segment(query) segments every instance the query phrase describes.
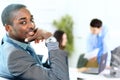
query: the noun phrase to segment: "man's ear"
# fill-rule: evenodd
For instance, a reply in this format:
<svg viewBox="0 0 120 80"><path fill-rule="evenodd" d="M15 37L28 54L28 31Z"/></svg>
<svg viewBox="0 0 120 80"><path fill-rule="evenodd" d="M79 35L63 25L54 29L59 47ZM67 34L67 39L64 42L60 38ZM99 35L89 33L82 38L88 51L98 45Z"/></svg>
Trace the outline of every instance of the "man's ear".
<svg viewBox="0 0 120 80"><path fill-rule="evenodd" d="M7 32L11 31L11 26L9 25L5 25L5 29Z"/></svg>

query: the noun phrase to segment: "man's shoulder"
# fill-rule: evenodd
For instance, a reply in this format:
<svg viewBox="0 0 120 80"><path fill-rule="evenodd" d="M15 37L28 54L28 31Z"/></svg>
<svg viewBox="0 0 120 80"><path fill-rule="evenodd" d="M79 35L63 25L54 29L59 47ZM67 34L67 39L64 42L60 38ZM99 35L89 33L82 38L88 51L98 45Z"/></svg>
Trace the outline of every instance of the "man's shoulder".
<svg viewBox="0 0 120 80"><path fill-rule="evenodd" d="M1 51L2 53L3 51L6 56L8 54L9 56L12 52L13 53L17 51L17 52L21 51L19 52L24 51L23 49L19 48L12 44L7 42L4 42L4 44L0 46L1 47Z"/></svg>
<svg viewBox="0 0 120 80"><path fill-rule="evenodd" d="M5 41L3 45L1 45L4 50L13 50L18 48L13 45L13 44L6 42Z"/></svg>

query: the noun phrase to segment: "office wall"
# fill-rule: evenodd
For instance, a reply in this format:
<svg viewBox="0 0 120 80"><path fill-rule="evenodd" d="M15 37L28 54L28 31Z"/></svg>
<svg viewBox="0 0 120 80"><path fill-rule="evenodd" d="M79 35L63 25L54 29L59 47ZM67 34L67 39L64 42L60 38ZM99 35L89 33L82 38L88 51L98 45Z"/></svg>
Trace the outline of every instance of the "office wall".
<svg viewBox="0 0 120 80"><path fill-rule="evenodd" d="M72 56L69 57L69 66L72 67L76 67L77 59L81 53L82 53L86 52L85 45L86 36L88 35L89 31L89 23L92 18L98 18L102 20L105 26L107 26L110 32L111 40L110 38L111 44L111 49L113 49L118 46L119 46L120 42L120 36L119 38L120 33L119 28L120 30L120 23L119 25L120 15L120 8L119 10L120 5L119 0L0 0L0 15L1 13L1 12L5 6L11 3L21 3L27 5L31 12L34 16L35 22L36 22L36 26L49 31L53 33L55 29L52 24L53 20L56 19L60 20L59 19L66 14L67 14L71 15L74 21L74 26L73 30L74 34L74 43L75 49ZM0 28L1 32L0 35L0 39L4 34L4 29L1 27L3 27L0 20ZM38 52L43 53L45 52L46 53L45 49L40 49L42 50L38 50ZM39 44L38 46L37 44L36 49L38 49ZM41 46L40 48L42 48Z"/></svg>
<svg viewBox="0 0 120 80"><path fill-rule="evenodd" d="M89 31L89 24L91 19L94 18L98 18L102 20L105 27L106 25L109 31L110 37L109 41L110 39L110 48L111 50L120 45L120 36L119 38L120 32L120 26L119 22L120 18L120 8L119 10L120 5L118 4L120 4L119 0L70 0L69 5L67 6L69 6L68 10L71 15L73 16L75 24L74 25L74 29L75 45L75 51L73 55L70 60L73 60L69 62L71 62L70 66L75 67L76 67L77 59L80 54L86 52L86 48L85 44L86 36L88 35ZM73 6L70 6L71 5Z"/></svg>

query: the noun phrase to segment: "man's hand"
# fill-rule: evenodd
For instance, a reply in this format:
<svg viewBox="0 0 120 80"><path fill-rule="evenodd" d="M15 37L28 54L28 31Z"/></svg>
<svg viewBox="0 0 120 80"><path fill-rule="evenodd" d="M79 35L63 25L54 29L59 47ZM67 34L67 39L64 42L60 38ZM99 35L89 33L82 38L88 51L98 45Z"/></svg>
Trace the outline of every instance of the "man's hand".
<svg viewBox="0 0 120 80"><path fill-rule="evenodd" d="M28 42L35 41L35 43L39 43L40 40L43 40L48 38L53 35L49 32L47 32L41 29L36 29L34 35L30 37L27 37L25 40L25 42Z"/></svg>

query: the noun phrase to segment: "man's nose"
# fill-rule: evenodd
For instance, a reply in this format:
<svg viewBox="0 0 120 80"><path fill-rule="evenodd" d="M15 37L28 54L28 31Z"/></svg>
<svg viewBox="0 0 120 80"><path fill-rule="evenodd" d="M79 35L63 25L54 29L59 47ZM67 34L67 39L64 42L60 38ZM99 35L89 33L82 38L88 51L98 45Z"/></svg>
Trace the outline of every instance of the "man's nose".
<svg viewBox="0 0 120 80"><path fill-rule="evenodd" d="M34 29L35 28L35 24L32 22L29 23L29 28Z"/></svg>

